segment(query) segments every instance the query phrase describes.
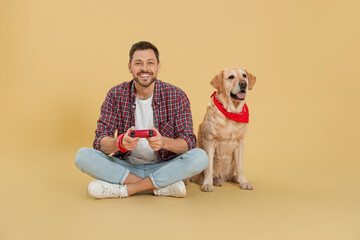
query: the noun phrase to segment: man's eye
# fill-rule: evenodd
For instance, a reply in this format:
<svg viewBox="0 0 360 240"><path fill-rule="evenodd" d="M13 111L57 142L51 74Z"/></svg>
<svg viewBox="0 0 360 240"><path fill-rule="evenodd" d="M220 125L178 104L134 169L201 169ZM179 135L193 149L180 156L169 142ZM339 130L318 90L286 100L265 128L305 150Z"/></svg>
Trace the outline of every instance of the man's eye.
<svg viewBox="0 0 360 240"><path fill-rule="evenodd" d="M234 79L236 77L233 75L231 75L227 78L230 79Z"/></svg>
<svg viewBox="0 0 360 240"><path fill-rule="evenodd" d="M138 62L136 62L135 65L140 65L140 63Z"/></svg>
<svg viewBox="0 0 360 240"><path fill-rule="evenodd" d="M150 65L155 64L153 62L149 62Z"/></svg>

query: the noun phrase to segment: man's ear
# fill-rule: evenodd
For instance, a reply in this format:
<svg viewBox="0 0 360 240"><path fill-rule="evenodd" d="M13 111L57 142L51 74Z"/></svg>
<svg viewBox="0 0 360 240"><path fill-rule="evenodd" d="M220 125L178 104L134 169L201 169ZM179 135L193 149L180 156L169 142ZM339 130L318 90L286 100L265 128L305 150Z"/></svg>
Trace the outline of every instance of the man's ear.
<svg viewBox="0 0 360 240"><path fill-rule="evenodd" d="M221 91L223 87L224 70L221 71L221 72L214 77L210 83L214 88Z"/></svg>
<svg viewBox="0 0 360 240"><path fill-rule="evenodd" d="M131 68L131 63L128 63L128 68L130 73L132 73Z"/></svg>
<svg viewBox="0 0 360 240"><path fill-rule="evenodd" d="M256 82L256 77L250 73L246 70L245 70L248 77L249 83L249 85L248 89L251 90Z"/></svg>

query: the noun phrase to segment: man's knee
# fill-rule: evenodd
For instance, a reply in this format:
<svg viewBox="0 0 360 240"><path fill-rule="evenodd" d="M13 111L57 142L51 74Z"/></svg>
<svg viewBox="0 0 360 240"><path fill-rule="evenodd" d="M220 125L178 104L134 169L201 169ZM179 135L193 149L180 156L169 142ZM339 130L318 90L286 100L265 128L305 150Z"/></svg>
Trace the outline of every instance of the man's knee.
<svg viewBox="0 0 360 240"><path fill-rule="evenodd" d="M192 159L194 160L194 164L195 164L197 169L200 171L201 171L207 168L208 164L208 156L206 152L203 149L199 148L195 148L191 150L190 150L192 155L193 155Z"/></svg>
<svg viewBox="0 0 360 240"><path fill-rule="evenodd" d="M76 155L75 159L75 163L76 167L82 171L86 167L87 163L91 157L94 151L94 149L88 148L82 148L80 149L79 149Z"/></svg>

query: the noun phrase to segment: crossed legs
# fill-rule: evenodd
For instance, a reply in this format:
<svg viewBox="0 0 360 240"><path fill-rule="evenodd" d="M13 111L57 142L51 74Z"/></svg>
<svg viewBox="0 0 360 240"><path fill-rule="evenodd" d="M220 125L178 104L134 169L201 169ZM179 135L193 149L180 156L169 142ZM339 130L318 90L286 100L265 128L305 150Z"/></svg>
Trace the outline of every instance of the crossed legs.
<svg viewBox="0 0 360 240"><path fill-rule="evenodd" d="M129 196L134 194L138 192L145 191L153 192L153 190L155 187L152 182L150 178L148 177L144 179L141 178L136 175L129 173L129 174L125 181L124 182L127 186L127 191Z"/></svg>
<svg viewBox="0 0 360 240"><path fill-rule="evenodd" d="M109 156L97 150L86 148L82 148L77 153L75 161L76 165L80 170L97 179L114 184L122 184L127 186L127 193L129 196L142 191L148 191L153 192L152 189L159 189L174 183L198 174L207 167L208 161L206 153L201 149L193 149L169 161L152 164L140 165L135 165L123 160Z"/></svg>

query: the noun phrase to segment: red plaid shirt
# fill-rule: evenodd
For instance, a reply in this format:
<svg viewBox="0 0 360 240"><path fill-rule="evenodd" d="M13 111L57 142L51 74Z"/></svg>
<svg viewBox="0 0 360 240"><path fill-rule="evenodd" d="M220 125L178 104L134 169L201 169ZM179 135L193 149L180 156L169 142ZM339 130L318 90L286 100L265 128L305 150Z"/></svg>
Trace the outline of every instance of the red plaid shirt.
<svg viewBox="0 0 360 240"><path fill-rule="evenodd" d="M161 135L169 138L178 139L183 139L188 143L189 150L196 147L196 137L193 131L193 125L190 107L190 103L185 93L177 87L159 80L155 80L155 84L152 107L153 107L155 128L158 129ZM108 136L113 137L117 129L119 135L126 132L131 126L135 126L135 102L136 92L134 80L129 82L125 82L110 89L101 108L101 112L100 117L97 123L97 128L95 132L96 136L93 145L94 149L100 150L100 142L103 137ZM164 149L158 151L159 160L169 160L177 156L177 154ZM124 159L130 155L130 151L124 153L117 151L113 156Z"/></svg>

